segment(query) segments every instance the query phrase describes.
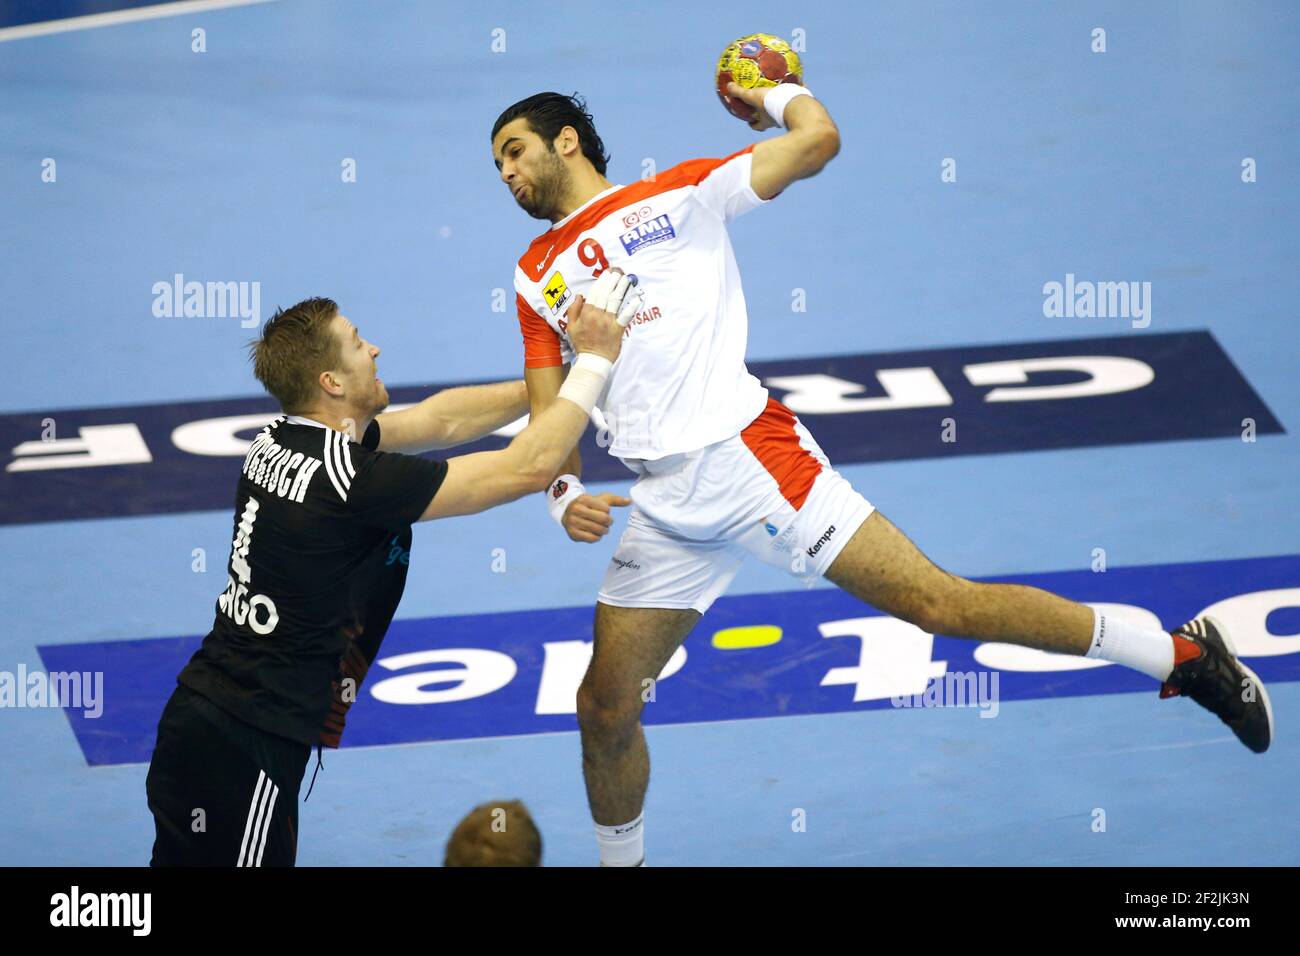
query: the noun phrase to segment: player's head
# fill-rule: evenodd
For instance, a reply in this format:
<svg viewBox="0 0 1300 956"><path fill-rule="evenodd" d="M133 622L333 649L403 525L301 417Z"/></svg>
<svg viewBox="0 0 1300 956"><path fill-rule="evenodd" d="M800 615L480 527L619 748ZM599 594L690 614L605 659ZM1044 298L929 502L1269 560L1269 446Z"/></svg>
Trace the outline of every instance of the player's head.
<svg viewBox="0 0 1300 956"><path fill-rule="evenodd" d="M482 804L469 813L457 826L447 844L444 866L452 867L517 866L541 866L543 840L527 808L520 801L499 801Z"/></svg>
<svg viewBox="0 0 1300 956"><path fill-rule="evenodd" d="M371 418L388 406L389 398L382 381L377 378L375 360L381 351L365 340L353 324L339 312L337 304L328 298L311 298L277 311L264 325L260 337L249 345L255 376L288 414L329 410L341 417Z"/></svg>
<svg viewBox="0 0 1300 956"><path fill-rule="evenodd" d="M514 104L501 113L493 126L491 139L494 162L519 206L536 219L561 219L560 205L572 187L575 174L589 170L603 177L610 159L583 101L576 94L568 96L552 92L537 93Z"/></svg>

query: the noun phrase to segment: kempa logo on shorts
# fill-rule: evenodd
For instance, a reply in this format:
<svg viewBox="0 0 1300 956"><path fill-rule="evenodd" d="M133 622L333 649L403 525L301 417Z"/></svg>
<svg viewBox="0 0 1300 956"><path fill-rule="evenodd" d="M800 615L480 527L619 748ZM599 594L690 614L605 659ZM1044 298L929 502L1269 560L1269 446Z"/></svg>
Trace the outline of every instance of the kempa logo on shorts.
<svg viewBox="0 0 1300 956"><path fill-rule="evenodd" d="M622 569L640 570L641 566L632 560L623 560L616 557L611 558L612 563Z"/></svg>
<svg viewBox="0 0 1300 956"><path fill-rule="evenodd" d="M51 672L35 671L29 674L25 664L18 664L17 674L7 671L0 671L0 708L41 708L80 709L86 719L99 718L103 712L103 672Z"/></svg>
<svg viewBox="0 0 1300 956"><path fill-rule="evenodd" d="M806 549L806 554L810 557L814 557L821 550L822 546L830 540L837 528L832 524L816 542L812 547Z"/></svg>
<svg viewBox="0 0 1300 956"><path fill-rule="evenodd" d="M151 893L93 893L81 894L78 886L73 885L69 893L57 893L51 897L50 925L57 927L131 927L135 936L148 936L151 930Z"/></svg>

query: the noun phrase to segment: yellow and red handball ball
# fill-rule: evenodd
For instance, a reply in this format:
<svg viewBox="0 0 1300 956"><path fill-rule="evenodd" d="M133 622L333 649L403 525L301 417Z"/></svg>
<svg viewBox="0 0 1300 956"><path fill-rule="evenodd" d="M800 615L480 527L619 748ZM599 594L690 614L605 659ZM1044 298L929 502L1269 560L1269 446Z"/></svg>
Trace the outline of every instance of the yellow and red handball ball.
<svg viewBox="0 0 1300 956"><path fill-rule="evenodd" d="M756 118L756 109L726 93L727 84L733 82L746 89L773 87L782 83L803 84L803 70L799 57L786 41L776 36L765 34L753 34L736 40L726 47L719 58L716 71L717 92L724 106L731 114L748 123Z"/></svg>

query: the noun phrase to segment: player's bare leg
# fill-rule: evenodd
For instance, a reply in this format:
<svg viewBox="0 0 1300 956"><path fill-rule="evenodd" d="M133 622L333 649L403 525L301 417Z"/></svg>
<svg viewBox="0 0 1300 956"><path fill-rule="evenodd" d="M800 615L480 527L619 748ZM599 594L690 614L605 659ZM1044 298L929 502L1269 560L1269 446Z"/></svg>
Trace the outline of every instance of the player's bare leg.
<svg viewBox="0 0 1300 956"><path fill-rule="evenodd" d="M683 642L702 615L693 610L626 608L596 603L593 657L577 695L577 711L583 750L583 768L590 807L598 829L603 861L635 865L640 860L621 858L642 845L640 823L649 774L649 758L640 718L650 681L655 681L674 652Z"/></svg>
<svg viewBox="0 0 1300 956"><path fill-rule="evenodd" d="M1017 644L1046 651L1110 660L1137 669L1163 682L1161 697L1185 694L1220 717L1251 750L1263 752L1272 740L1272 715L1266 690L1253 672L1239 663L1223 626L1209 617L1189 622L1171 635L1098 614L1088 607L1037 588L1022 585L977 583L952 575L936 566L898 529L876 510L863 523L826 572L827 579L875 607L932 634Z"/></svg>
<svg viewBox="0 0 1300 956"><path fill-rule="evenodd" d="M861 526L830 567L825 577L845 590L881 610L933 634L1011 643L1059 653L1085 655L1093 639L1094 611L1090 608L1040 589L1022 585L977 583L955 576L937 567L879 511L875 511Z"/></svg>

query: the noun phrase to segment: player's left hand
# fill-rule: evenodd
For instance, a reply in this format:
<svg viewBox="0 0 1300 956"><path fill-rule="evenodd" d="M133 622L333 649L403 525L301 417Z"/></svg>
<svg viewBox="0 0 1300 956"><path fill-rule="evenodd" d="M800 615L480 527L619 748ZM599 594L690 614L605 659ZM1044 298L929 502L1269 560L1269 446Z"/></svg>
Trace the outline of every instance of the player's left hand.
<svg viewBox="0 0 1300 956"><path fill-rule="evenodd" d="M748 124L754 131L762 131L773 128L777 125L763 107L763 103L767 93L776 87L749 89L732 82L728 84L727 94L753 107L756 113L755 119Z"/></svg>
<svg viewBox="0 0 1300 956"><path fill-rule="evenodd" d="M569 503L563 516L563 525L571 540L588 543L594 543L604 536L612 527L613 517L610 512L611 506L624 507L633 504L630 498L609 493L594 495L582 494Z"/></svg>

